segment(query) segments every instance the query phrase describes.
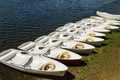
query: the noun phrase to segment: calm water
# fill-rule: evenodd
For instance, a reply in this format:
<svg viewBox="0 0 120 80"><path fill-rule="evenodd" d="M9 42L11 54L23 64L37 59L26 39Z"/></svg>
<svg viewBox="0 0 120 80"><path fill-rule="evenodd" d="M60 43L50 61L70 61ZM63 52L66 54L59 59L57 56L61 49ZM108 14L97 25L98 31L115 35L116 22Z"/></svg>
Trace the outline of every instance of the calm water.
<svg viewBox="0 0 120 80"><path fill-rule="evenodd" d="M2 51L9 48L14 48L24 42L28 41L33 40L42 35L46 35L50 32L54 31L56 28L61 26L69 22L75 22L83 18L89 17L91 15L95 15L96 10L107 11L107 12L120 14L120 0L65 0L67 1L63 0L0 0L0 51ZM43 76L37 76L23 73L15 70L4 65L0 64L0 80L42 80L39 78L45 77ZM63 78L60 79L62 80L71 80L75 77L69 73L66 74L68 75ZM58 80L58 78L54 79L53 77L54 80Z"/></svg>
<svg viewBox="0 0 120 80"><path fill-rule="evenodd" d="M28 41L33 40L42 35L45 35L52 31L54 31L56 28L61 26L69 22L74 22L86 17L88 17L91 15L95 15L96 10L100 10L107 11L112 13L119 13L120 11L118 12L119 8L120 1L110 0L67 0L69 1L61 0L0 0L0 51L10 48L14 48L24 42ZM105 8L102 8L103 7Z"/></svg>

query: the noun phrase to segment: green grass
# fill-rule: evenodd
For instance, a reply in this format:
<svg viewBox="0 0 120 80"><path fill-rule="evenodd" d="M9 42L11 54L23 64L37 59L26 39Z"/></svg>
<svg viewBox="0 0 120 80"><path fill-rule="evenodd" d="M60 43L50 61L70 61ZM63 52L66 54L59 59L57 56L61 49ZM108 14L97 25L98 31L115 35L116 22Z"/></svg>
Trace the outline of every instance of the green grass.
<svg viewBox="0 0 120 80"><path fill-rule="evenodd" d="M86 66L76 67L70 67L70 70L69 71L75 76L74 80L120 80L120 61L119 63L120 59L120 41L119 43L120 39L120 33L119 31L117 32L112 32L112 33L107 35L107 39L102 43L106 44L102 46L95 49L95 53L93 53L86 57L84 60L87 64Z"/></svg>

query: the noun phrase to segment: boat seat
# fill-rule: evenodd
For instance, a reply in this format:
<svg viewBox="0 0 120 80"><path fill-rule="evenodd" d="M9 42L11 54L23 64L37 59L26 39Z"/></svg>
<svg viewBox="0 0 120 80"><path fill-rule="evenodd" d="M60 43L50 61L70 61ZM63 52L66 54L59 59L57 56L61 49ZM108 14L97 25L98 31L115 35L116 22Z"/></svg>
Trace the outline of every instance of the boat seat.
<svg viewBox="0 0 120 80"><path fill-rule="evenodd" d="M63 41L62 40L54 39L49 39L49 41L44 45L53 46L57 46L63 43Z"/></svg>
<svg viewBox="0 0 120 80"><path fill-rule="evenodd" d="M35 47L37 45L33 42L29 41L29 42L24 43L17 48L27 51L28 51Z"/></svg>
<svg viewBox="0 0 120 80"><path fill-rule="evenodd" d="M16 51L12 51L12 49L9 49L0 53L0 60L5 60L6 61L10 59L15 56L17 52Z"/></svg>
<svg viewBox="0 0 120 80"><path fill-rule="evenodd" d="M27 64L32 57L33 56L27 56L18 54L12 59L11 59L9 63L12 63L16 65L23 65Z"/></svg>
<svg viewBox="0 0 120 80"><path fill-rule="evenodd" d="M30 65L25 68L37 70L41 67L43 63L38 61L35 61L38 63L33 63Z"/></svg>
<svg viewBox="0 0 120 80"><path fill-rule="evenodd" d="M59 39L61 39L65 40L66 38L66 40L73 39L73 36L66 33L62 34L60 34L59 37Z"/></svg>
<svg viewBox="0 0 120 80"><path fill-rule="evenodd" d="M46 42L49 38L48 36L42 36L38 38L33 41L37 43L42 43Z"/></svg>
<svg viewBox="0 0 120 80"><path fill-rule="evenodd" d="M50 33L48 36L52 37L56 37L59 36L60 32L59 32L53 31L55 32Z"/></svg>

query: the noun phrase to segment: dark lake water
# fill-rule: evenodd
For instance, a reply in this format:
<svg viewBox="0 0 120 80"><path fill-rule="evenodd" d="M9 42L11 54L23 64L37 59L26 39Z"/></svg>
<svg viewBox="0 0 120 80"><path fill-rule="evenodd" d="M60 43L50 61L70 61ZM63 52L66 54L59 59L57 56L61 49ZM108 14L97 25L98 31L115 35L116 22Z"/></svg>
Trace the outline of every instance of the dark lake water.
<svg viewBox="0 0 120 80"><path fill-rule="evenodd" d="M63 0L0 0L0 51L2 51L9 48L14 48L24 42L28 41L33 40L42 35L46 35L50 32L54 31L56 28L61 26L69 22L74 22L86 17L88 17L91 15L95 15L96 10L100 10L109 12L114 13L120 13L119 7L120 3L120 1L118 0L65 0L67 1Z"/></svg>
<svg viewBox="0 0 120 80"><path fill-rule="evenodd" d="M2 51L9 48L14 48L24 42L33 40L40 36L45 35L53 31L57 28L69 22L75 22L82 19L90 16L91 15L95 15L96 10L105 11L112 13L120 14L120 0L0 0L0 51ZM18 71L12 69L1 64L0 65L0 80L41 80L40 78L44 76L35 77L37 76L22 73ZM70 76L64 77L64 80L72 80L73 76L69 75L69 73L67 74ZM53 80L58 80L58 78L57 78ZM63 78L60 79L63 80Z"/></svg>

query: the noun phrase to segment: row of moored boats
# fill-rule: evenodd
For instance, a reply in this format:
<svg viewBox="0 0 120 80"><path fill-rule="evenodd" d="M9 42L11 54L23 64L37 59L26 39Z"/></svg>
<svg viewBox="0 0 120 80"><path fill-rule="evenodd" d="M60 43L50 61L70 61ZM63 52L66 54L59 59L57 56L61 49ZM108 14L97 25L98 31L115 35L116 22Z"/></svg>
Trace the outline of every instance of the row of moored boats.
<svg viewBox="0 0 120 80"><path fill-rule="evenodd" d="M82 59L81 53L82 54L88 54L92 52L95 48L95 46L101 46L105 36L110 32L113 30L119 29L120 21L120 15L116 15L97 11L97 15L99 16L91 16L90 18L86 18L79 21L75 23L68 23L61 27L60 27L53 32L48 35L45 35L40 37L33 41L26 42L17 47L19 48L17 49L9 49L4 51L0 53L0 62L8 66L21 71L36 74L52 75L57 76L64 76L64 75L68 69L69 68L65 65L63 64L73 64L73 65Z"/></svg>

